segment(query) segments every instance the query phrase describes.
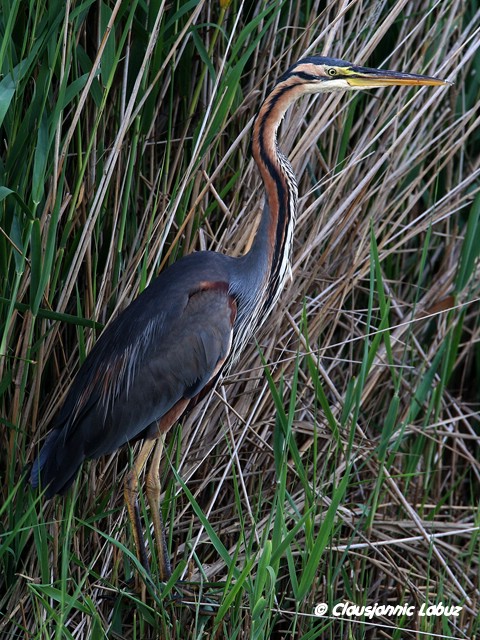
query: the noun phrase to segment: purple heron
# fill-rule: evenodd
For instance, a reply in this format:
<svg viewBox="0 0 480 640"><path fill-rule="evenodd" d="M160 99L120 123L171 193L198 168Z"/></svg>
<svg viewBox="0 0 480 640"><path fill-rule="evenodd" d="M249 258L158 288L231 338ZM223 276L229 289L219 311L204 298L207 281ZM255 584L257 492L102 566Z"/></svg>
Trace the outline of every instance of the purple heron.
<svg viewBox="0 0 480 640"><path fill-rule="evenodd" d="M302 95L341 90L359 90L395 85L445 85L444 81L433 77L366 68L336 59L314 56L297 61L279 79L263 103L254 121L251 150L265 188L265 205L253 244L247 253L237 259L212 251L200 251L187 255L162 272L103 332L79 370L51 430L32 468L31 485L44 487L46 499L65 492L73 481L83 461L109 454L132 440L143 439L144 443L124 484L125 498L139 560L149 570L136 498L139 479L153 450L152 462L146 480L146 491L151 510L160 565L160 578L165 581L171 573L160 514L160 491L159 468L163 436L215 382L227 362L235 358L258 325L269 313L279 296L288 273L297 206L297 183L292 167L277 145L277 129L288 107Z"/></svg>

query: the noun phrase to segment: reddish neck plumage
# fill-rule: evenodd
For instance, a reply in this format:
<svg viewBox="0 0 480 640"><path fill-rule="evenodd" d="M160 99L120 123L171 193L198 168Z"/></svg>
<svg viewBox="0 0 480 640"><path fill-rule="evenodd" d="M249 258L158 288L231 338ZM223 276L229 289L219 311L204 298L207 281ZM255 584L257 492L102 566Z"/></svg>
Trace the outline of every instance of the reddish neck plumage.
<svg viewBox="0 0 480 640"><path fill-rule="evenodd" d="M268 272L266 303L269 307L277 299L289 271L291 250L297 205L297 185L295 176L288 160L279 149L277 143L277 131L287 109L304 92L304 86L297 77L291 76L282 79L275 87L263 104L254 122L252 138L252 153L261 175L265 191L265 205L261 220L251 252L257 255L263 254L267 259L266 268Z"/></svg>

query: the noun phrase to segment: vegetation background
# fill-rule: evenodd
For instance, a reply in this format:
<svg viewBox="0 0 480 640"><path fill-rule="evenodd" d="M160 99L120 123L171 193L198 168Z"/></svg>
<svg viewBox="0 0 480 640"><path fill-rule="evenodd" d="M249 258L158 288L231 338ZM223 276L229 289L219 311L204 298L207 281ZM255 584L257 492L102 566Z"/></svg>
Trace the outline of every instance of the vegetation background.
<svg viewBox="0 0 480 640"><path fill-rule="evenodd" d="M0 350L0 475L0 634L2 638L390 638L473 638L479 631L479 446L480 360L479 283L480 152L480 6L477 0L423 0L264 2L128 0L2 0L0 16ZM272 81L308 51L375 66L434 75L454 81L449 88L393 88L358 94L305 99L289 111L281 130L281 143L299 177L301 195L291 279L274 313L212 396L170 433L163 465L164 513L176 576L196 583L196 596L211 605L180 607L171 584L160 590L150 535L153 574L140 595L131 588L137 567L123 503L122 482L134 453L130 450L85 465L69 495L46 503L23 479L75 374L105 323L138 294L161 269L189 251L208 248L239 255L250 242L262 204L262 185L248 150L252 120ZM460 616L334 617L331 608L341 602L361 604L461 605ZM314 605L324 602L330 607L325 618L314 617Z"/></svg>

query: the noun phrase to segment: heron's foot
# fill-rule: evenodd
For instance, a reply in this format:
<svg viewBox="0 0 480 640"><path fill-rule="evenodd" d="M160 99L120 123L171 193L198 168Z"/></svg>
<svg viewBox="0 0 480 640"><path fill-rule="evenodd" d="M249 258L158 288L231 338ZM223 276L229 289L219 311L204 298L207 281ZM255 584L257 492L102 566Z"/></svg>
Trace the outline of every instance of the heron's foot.
<svg viewBox="0 0 480 640"><path fill-rule="evenodd" d="M196 583L191 583L183 580L176 582L174 588L177 593L173 595L170 599L171 602L187 607L194 611L198 611L202 615L212 616L216 614L218 607L218 602L216 602L210 598L205 597L204 592L199 590Z"/></svg>
<svg viewBox="0 0 480 640"><path fill-rule="evenodd" d="M162 581L156 587L150 577L150 573L147 580L151 583L148 586L145 576L137 572L124 583L127 591L136 594L141 597L143 602L146 601L148 590L152 596L152 588L158 599L162 600L166 604L172 604L187 607L193 611L198 612L200 615L211 616L215 615L218 609L219 603L213 599L205 597L204 590L200 591L200 585L186 581L177 581L167 595L163 595L162 590L167 583Z"/></svg>

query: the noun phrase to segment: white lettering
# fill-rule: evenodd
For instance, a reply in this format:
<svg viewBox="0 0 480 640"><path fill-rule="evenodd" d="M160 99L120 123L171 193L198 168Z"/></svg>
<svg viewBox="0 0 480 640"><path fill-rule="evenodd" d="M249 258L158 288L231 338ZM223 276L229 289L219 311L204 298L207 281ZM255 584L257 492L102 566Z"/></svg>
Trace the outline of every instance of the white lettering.
<svg viewBox="0 0 480 640"><path fill-rule="evenodd" d="M346 607L346 603L341 602L336 604L333 608L332 613L333 616L340 616L344 615L344 612Z"/></svg>
<svg viewBox="0 0 480 640"><path fill-rule="evenodd" d="M381 616L392 617L399 617L404 616L411 617L415 615L416 611L416 606L408 604L386 605L375 603L372 605L362 605L346 602L339 602L332 608L332 615L338 617L344 616L352 618L359 618L363 617L371 620L375 617ZM445 605L441 602L436 604L423 603L418 611L418 617L438 616L455 617L459 616L462 610L462 606Z"/></svg>

